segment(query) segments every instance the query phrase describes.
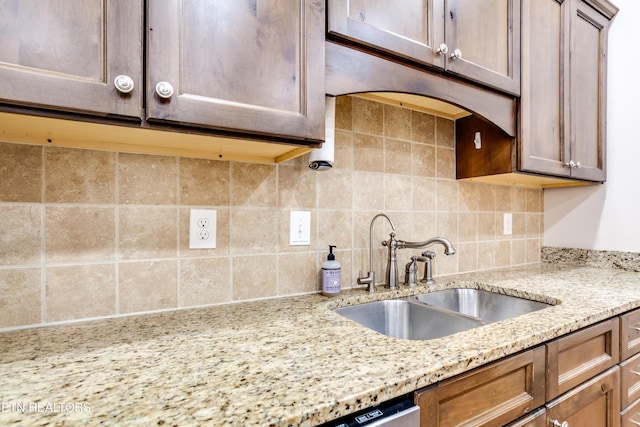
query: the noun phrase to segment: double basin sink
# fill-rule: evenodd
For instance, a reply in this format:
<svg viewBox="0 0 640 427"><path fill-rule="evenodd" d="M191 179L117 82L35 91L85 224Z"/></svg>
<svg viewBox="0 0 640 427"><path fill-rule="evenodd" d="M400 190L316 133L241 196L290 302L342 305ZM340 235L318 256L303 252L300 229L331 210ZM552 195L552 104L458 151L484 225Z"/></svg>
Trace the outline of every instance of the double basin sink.
<svg viewBox="0 0 640 427"><path fill-rule="evenodd" d="M511 318L549 307L551 304L484 290L460 288L442 290L404 298L380 301L338 308L335 312L379 333L396 338L412 340L428 340L450 335L494 322Z"/></svg>

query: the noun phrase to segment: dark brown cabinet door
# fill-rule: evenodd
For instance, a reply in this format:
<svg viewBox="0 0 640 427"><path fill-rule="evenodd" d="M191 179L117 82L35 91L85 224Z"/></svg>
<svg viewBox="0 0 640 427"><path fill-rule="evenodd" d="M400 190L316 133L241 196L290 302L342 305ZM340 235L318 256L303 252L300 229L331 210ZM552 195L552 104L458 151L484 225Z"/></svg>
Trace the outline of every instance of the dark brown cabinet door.
<svg viewBox="0 0 640 427"><path fill-rule="evenodd" d="M445 42L448 46L447 63L447 70L478 82L516 95L520 95L520 45L521 0L447 0L445 14Z"/></svg>
<svg viewBox="0 0 640 427"><path fill-rule="evenodd" d="M565 150L565 158L579 166L570 168L572 177L598 181L604 181L606 177L605 169L606 109L606 57L609 20L582 0L571 0L570 71L570 85L569 89L571 118L571 144L569 153Z"/></svg>
<svg viewBox="0 0 640 427"><path fill-rule="evenodd" d="M0 102L102 115L110 115L140 117L143 91L142 70L142 56L143 0L0 0ZM114 78L119 75L128 75L133 83L133 90L126 94L121 93L114 87Z"/></svg>
<svg viewBox="0 0 640 427"><path fill-rule="evenodd" d="M359 43L370 48L449 71L487 86L518 95L520 91L520 0L405 0L401 2L358 0L328 0L328 31L330 35Z"/></svg>
<svg viewBox="0 0 640 427"><path fill-rule="evenodd" d="M596 1L607 16L601 13L582 0L523 0L522 63L522 80L520 152L520 166L521 170L596 181L605 181L606 67L607 36L609 21L617 10L606 2Z"/></svg>
<svg viewBox="0 0 640 427"><path fill-rule="evenodd" d="M242 132L286 136L300 139L323 140L324 134L324 0L262 0L240 1L204 0L185 1L175 0L155 0L148 2L147 118Z"/></svg>
<svg viewBox="0 0 640 427"><path fill-rule="evenodd" d="M444 68L445 64L445 54L438 53L438 47L444 43L444 0L405 0L399 3L385 0L328 0L328 30L329 34L348 39L385 52L422 63Z"/></svg>

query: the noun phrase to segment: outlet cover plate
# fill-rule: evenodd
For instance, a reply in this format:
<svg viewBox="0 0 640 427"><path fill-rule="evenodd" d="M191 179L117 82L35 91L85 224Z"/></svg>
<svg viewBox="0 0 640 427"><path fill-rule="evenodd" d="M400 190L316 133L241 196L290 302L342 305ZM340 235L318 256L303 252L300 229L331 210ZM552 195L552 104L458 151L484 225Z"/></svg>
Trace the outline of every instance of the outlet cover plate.
<svg viewBox="0 0 640 427"><path fill-rule="evenodd" d="M503 230L503 234L506 235L511 235L512 233L512 222L513 218L511 213L504 213Z"/></svg>
<svg viewBox="0 0 640 427"><path fill-rule="evenodd" d="M216 210L194 209L190 209L189 234L189 249L211 249L216 248L216 228L217 212Z"/></svg>
<svg viewBox="0 0 640 427"><path fill-rule="evenodd" d="M290 246L299 246L310 245L310 211L290 211Z"/></svg>

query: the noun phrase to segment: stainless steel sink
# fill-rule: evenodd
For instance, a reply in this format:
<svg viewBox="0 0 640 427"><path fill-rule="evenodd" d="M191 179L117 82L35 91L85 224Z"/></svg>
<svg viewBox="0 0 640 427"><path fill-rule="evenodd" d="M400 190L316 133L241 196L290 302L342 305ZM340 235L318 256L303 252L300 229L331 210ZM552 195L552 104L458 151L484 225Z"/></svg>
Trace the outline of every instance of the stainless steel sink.
<svg viewBox="0 0 640 427"><path fill-rule="evenodd" d="M549 307L552 305L541 302L478 289L448 289L424 294L411 297L418 301L461 313L470 316L479 318L489 322L494 322L514 317Z"/></svg>
<svg viewBox="0 0 640 427"><path fill-rule="evenodd" d="M395 299L374 302L340 308L336 309L335 312L379 333L396 338L412 340L425 340L438 338L484 325L486 322L456 313L419 303L420 302L404 299Z"/></svg>

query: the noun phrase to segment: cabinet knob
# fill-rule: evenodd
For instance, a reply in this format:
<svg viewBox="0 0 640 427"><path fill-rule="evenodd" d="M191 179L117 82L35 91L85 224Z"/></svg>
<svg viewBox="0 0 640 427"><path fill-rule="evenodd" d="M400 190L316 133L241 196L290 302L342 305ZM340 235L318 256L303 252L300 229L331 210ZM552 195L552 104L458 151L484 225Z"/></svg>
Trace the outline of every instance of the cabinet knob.
<svg viewBox="0 0 640 427"><path fill-rule="evenodd" d="M462 57L462 53L460 49L455 49L453 53L450 55L450 59L454 60L457 59L461 59Z"/></svg>
<svg viewBox="0 0 640 427"><path fill-rule="evenodd" d="M553 427L569 427L569 423L566 421L561 422L555 419L551 421Z"/></svg>
<svg viewBox="0 0 640 427"><path fill-rule="evenodd" d="M125 94L129 93L133 90L134 86L134 82L132 78L126 75L117 75L114 80L114 84L116 88L120 93Z"/></svg>
<svg viewBox="0 0 640 427"><path fill-rule="evenodd" d="M174 90L173 86L169 83L165 81L162 81L157 83L156 88L156 92L158 96L164 99L168 99L169 98L173 95L174 91Z"/></svg>
<svg viewBox="0 0 640 427"><path fill-rule="evenodd" d="M576 163L572 160L571 160L563 165L566 167L568 167L572 169L578 167Z"/></svg>
<svg viewBox="0 0 640 427"><path fill-rule="evenodd" d="M576 162L575 165L576 168L580 169L582 165L581 164L580 162Z"/></svg>
<svg viewBox="0 0 640 427"><path fill-rule="evenodd" d="M437 48L436 52L440 55L446 55L448 52L448 46L444 43L443 43Z"/></svg>

